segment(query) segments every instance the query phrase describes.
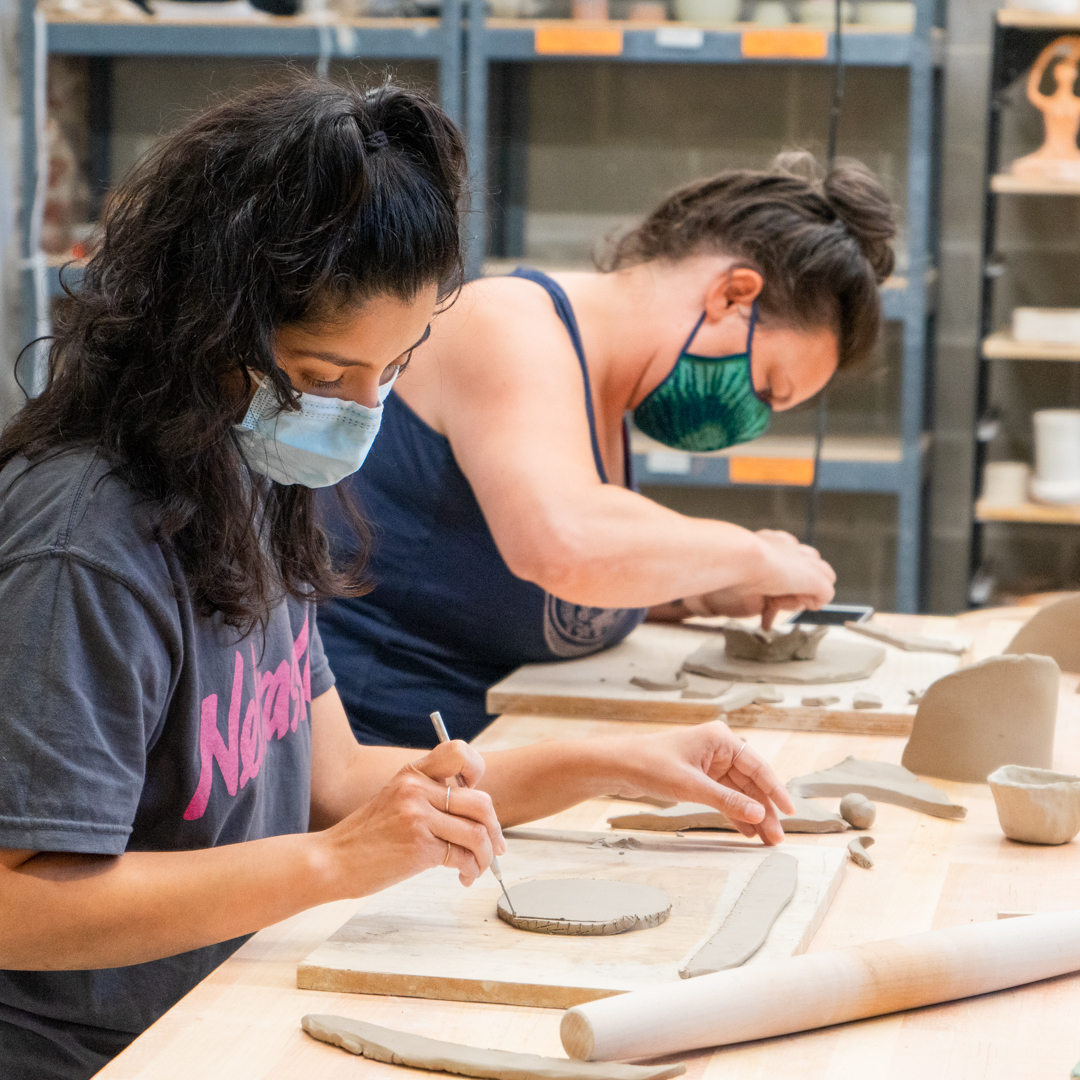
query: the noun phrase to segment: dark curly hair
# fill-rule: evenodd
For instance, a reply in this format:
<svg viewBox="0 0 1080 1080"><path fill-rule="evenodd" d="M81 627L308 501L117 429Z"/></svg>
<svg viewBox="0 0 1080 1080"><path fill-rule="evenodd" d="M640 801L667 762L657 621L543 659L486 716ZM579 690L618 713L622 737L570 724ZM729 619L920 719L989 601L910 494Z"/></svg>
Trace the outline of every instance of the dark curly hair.
<svg viewBox="0 0 1080 1080"><path fill-rule="evenodd" d="M704 252L727 254L763 275L764 284L759 303L763 320L806 328L831 327L838 331L840 368L855 366L867 358L881 333L882 311L878 287L893 270L894 256L891 242L896 232L895 214L888 193L870 170L856 161L840 161L822 177L809 153L791 152L778 156L770 170L733 170L685 185L669 195L640 225L615 242L599 268L610 271L652 260L676 260Z"/></svg>
<svg viewBox="0 0 1080 1080"><path fill-rule="evenodd" d="M310 489L267 482L247 468L233 431L253 389L252 372L268 378L284 408L297 408L298 394L274 360L273 335L283 325L311 321L379 295L410 301L434 282L444 300L461 285L458 207L466 185L462 137L444 113L423 95L387 84L369 91L296 76L215 105L163 141L119 184L109 204L100 248L89 262L81 286L58 305L47 388L15 416L0 437L0 468L19 454L32 460L79 444L101 448L117 475L160 508L158 539L175 546L198 609L248 633L287 595L312 599L364 592L363 565L334 569Z"/></svg>

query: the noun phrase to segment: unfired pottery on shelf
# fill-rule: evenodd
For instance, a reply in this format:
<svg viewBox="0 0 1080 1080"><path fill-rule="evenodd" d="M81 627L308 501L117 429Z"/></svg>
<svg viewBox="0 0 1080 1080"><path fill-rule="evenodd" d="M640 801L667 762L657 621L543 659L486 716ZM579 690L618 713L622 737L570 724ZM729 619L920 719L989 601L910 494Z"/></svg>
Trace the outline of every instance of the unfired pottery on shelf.
<svg viewBox="0 0 1080 1080"><path fill-rule="evenodd" d="M1072 673L1080 673L1080 594L1074 594L1040 608L1018 631L1004 651L1007 655L1031 653L1053 658L1061 670Z"/></svg>
<svg viewBox="0 0 1080 1080"><path fill-rule="evenodd" d="M1057 663L1045 655L998 655L938 679L926 689L915 716L911 735L902 757L902 764L916 774L962 782L983 783L993 770L1009 762L1046 769L1052 763L1060 674Z"/></svg>
<svg viewBox="0 0 1080 1080"><path fill-rule="evenodd" d="M995 801L999 822L1005 835L1013 840L1035 844L1056 845L1070 842L1080 831L1080 777L1047 770L1008 764L991 773L987 780Z"/></svg>

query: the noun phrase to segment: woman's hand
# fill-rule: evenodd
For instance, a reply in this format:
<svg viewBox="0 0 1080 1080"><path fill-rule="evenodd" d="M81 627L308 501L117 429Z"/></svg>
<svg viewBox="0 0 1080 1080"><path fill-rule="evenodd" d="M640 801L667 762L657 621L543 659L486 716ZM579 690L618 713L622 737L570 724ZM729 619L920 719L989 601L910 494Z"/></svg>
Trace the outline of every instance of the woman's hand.
<svg viewBox="0 0 1080 1080"><path fill-rule="evenodd" d="M618 774L617 794L629 798L643 796L705 804L720 810L744 836L758 836L769 846L784 840L776 809L790 814L795 810L789 795L771 768L750 746L735 736L723 721L712 722L651 735L611 738L606 749Z"/></svg>
<svg viewBox="0 0 1080 1080"><path fill-rule="evenodd" d="M502 854L506 847L489 795L472 787L482 778L485 766L482 756L460 740L439 745L427 755L403 767L369 802L320 835L328 841L341 883L341 896L361 896L377 892L434 866L446 865L458 870L461 884L469 886L487 869L494 854ZM455 777L460 775L469 788L457 787Z"/></svg>

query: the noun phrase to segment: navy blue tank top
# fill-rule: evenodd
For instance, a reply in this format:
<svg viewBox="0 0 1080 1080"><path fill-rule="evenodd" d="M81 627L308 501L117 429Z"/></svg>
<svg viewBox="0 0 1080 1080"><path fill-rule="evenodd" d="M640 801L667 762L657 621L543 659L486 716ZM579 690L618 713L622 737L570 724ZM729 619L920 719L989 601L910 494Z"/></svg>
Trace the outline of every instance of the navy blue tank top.
<svg viewBox="0 0 1080 1080"><path fill-rule="evenodd" d="M471 739L490 722L485 706L485 691L520 665L582 657L618 643L644 619L645 609L603 609L568 603L513 575L500 554L468 481L456 463L449 441L419 418L395 393L385 401L381 430L361 470L343 482L374 529L369 564L376 588L361 598L335 600L320 606L318 619L323 645L354 731L361 742L427 748L436 742L428 713L440 709L453 738ZM594 460L601 482L608 483L599 447L589 377L577 324L568 298L560 286L541 272L520 268L512 275L533 281L547 291L570 336L581 367ZM322 499L336 558L352 554L330 492ZM624 436L627 483L632 482Z"/></svg>

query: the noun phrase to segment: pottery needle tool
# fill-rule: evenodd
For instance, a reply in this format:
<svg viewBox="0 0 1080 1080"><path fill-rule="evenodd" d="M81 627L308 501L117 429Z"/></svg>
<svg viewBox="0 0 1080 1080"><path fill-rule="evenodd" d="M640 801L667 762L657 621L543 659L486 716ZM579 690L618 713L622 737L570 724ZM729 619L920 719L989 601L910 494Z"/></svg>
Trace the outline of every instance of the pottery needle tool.
<svg viewBox="0 0 1080 1080"><path fill-rule="evenodd" d="M440 743L450 742L450 738L440 711L436 710L429 715ZM493 854L490 866L491 871L500 885L512 914L516 915L516 911L506 889L501 872L501 868L496 857ZM460 773L455 778L460 787L468 787Z"/></svg>

